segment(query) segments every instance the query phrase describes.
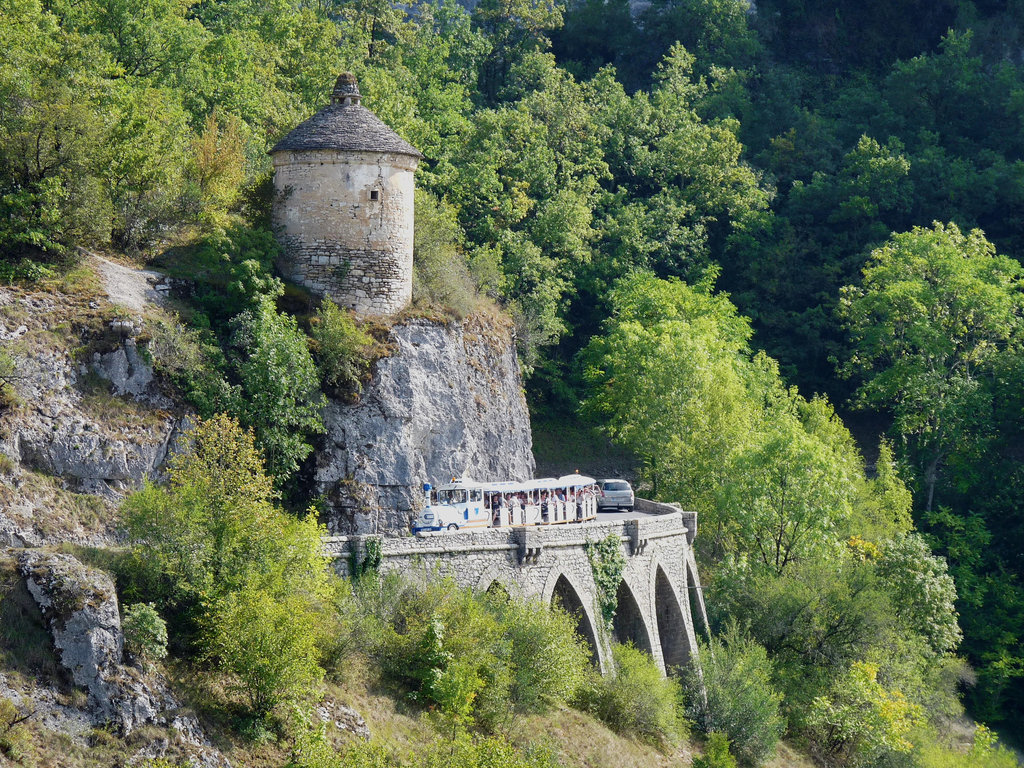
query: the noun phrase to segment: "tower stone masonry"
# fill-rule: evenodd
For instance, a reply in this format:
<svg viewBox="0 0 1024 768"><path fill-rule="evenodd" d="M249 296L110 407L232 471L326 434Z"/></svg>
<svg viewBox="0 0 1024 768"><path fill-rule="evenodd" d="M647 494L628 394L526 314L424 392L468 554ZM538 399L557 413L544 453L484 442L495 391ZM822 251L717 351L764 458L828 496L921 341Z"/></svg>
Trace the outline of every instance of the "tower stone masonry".
<svg viewBox="0 0 1024 768"><path fill-rule="evenodd" d="M279 265L285 277L317 294L364 315L386 315L398 312L411 301L414 218L414 172L422 155L362 104L357 81L351 73L342 73L338 78L329 104L294 129L271 149L275 185L274 224L283 253Z"/></svg>

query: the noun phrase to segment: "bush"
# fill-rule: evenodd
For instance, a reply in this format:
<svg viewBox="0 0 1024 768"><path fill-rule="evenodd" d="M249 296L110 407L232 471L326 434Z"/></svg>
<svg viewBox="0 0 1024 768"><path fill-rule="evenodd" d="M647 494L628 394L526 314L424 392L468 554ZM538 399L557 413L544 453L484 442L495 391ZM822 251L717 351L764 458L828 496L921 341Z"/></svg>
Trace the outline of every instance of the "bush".
<svg viewBox="0 0 1024 768"><path fill-rule="evenodd" d="M720 639L712 639L710 644L701 643L699 669L689 668L684 672L683 684L687 694L687 714L705 734L720 732L728 737L738 760L745 765L757 765L771 755L784 730L784 722L779 711L781 698L772 685L772 665L764 648L741 634L733 625Z"/></svg>
<svg viewBox="0 0 1024 768"><path fill-rule="evenodd" d="M437 304L450 310L459 317L471 314L477 303L476 284L469 271L462 247L465 236L458 222L456 211L424 190L417 188L415 198L416 211L414 241L413 297L415 301Z"/></svg>
<svg viewBox="0 0 1024 768"><path fill-rule="evenodd" d="M10 354L4 350L0 349L0 414L14 406L17 401L17 397L13 387L14 382L20 377L17 364Z"/></svg>
<svg viewBox="0 0 1024 768"><path fill-rule="evenodd" d="M281 704L308 699L323 677L323 671L318 664L319 642L323 634L321 617L310 608L304 595L277 594L265 589L255 588L228 593L219 598L210 612L208 636L209 651L232 676L235 681L231 687L245 696L254 715L262 719Z"/></svg>
<svg viewBox="0 0 1024 768"><path fill-rule="evenodd" d="M325 299L311 323L311 332L314 342L314 351L324 389L340 393L360 393L362 389L362 379L368 370L370 350L374 344L373 338L358 327L350 313L341 309L331 301Z"/></svg>
<svg viewBox="0 0 1024 768"><path fill-rule="evenodd" d="M242 430L236 422L223 415L199 423L183 435L182 450L169 461L167 488L147 485L124 503L128 533L135 548L135 591L149 590L165 607L165 614L174 616L201 656L218 663L233 677L233 688L245 694L256 717L264 718L277 704L305 696L320 677L318 644L328 623L323 615L333 598L333 580L322 550L323 530L312 517L297 519L273 506L274 488L265 473L251 433Z"/></svg>
<svg viewBox="0 0 1024 768"><path fill-rule="evenodd" d="M1019 768L1020 764L1015 754L1010 750L998 744L992 731L983 725L978 725L975 731L972 747L964 753L960 749L943 746L935 733L927 733L915 755L916 761L921 768Z"/></svg>
<svg viewBox="0 0 1024 768"><path fill-rule="evenodd" d="M310 718L298 711L295 718L295 737L289 768L559 768L560 764L553 751L544 747L534 746L518 749L503 737L471 737L462 733L454 739L437 740L418 753L409 755L400 760L392 756L392 750L381 744L360 742L347 747L344 751L336 750L327 736L323 725L314 726Z"/></svg>
<svg viewBox="0 0 1024 768"><path fill-rule="evenodd" d="M613 676L602 677L595 671L580 703L618 733L635 735L645 740L661 746L675 744L681 736L683 729L680 714L681 691L677 681L663 676L652 658L646 653L630 645L615 645L612 650L617 673Z"/></svg>
<svg viewBox="0 0 1024 768"><path fill-rule="evenodd" d="M808 719L811 742L815 752L827 761L849 766L874 766L893 754L910 754L914 748L909 736L915 727L921 724L923 716L919 707L908 702L900 691L886 689L877 681L877 665L855 661L847 673L836 679L826 695L817 697L812 703Z"/></svg>
<svg viewBox="0 0 1024 768"><path fill-rule="evenodd" d="M20 711L14 703L8 699L4 698L0 700L0 755L16 762L26 756L30 742L28 733L23 724L28 715Z"/></svg>
<svg viewBox="0 0 1024 768"><path fill-rule="evenodd" d="M360 648L389 680L407 689L413 699L439 707L443 715L460 724L475 722L492 729L508 723L516 714L539 712L570 701L584 677L589 655L575 635L572 617L534 601L500 600L457 587L449 578L417 583L394 574L383 576L368 574L357 581L352 599L345 600L341 610L357 612L355 621L339 620L340 634L335 653Z"/></svg>
<svg viewBox="0 0 1024 768"><path fill-rule="evenodd" d="M254 310L243 312L232 321L233 366L240 382L240 395L232 410L243 426L252 428L264 455L268 471L279 489L312 451L307 436L325 431L320 414L325 401L319 387L319 378L306 341L294 318L278 313L271 298L265 296Z"/></svg>
<svg viewBox="0 0 1024 768"><path fill-rule="evenodd" d="M576 619L558 606L548 607L537 601L510 599L505 602L491 598L489 604L496 608L502 630L502 637L507 642L512 662L509 698L513 711L523 713L533 712L544 713L552 706L571 701L584 681L589 665L589 653L575 633Z"/></svg>
<svg viewBox="0 0 1024 768"><path fill-rule="evenodd" d="M736 760L729 751L729 740L723 733L714 732L708 735L703 755L694 759L692 768L736 768L737 764Z"/></svg>
<svg viewBox="0 0 1024 768"><path fill-rule="evenodd" d="M168 260L167 270L173 276L189 280L194 286L192 298L198 308L210 318L212 327L218 330L232 317L243 311L255 309L265 297L276 298L284 291L281 281L273 275L274 263L280 252L276 239L269 229L255 227L233 226L223 231L209 235L192 248L174 252Z"/></svg>
<svg viewBox="0 0 1024 768"><path fill-rule="evenodd" d="M153 603L134 603L125 610L122 625L126 651L146 664L166 657L168 640L166 623L157 612Z"/></svg>

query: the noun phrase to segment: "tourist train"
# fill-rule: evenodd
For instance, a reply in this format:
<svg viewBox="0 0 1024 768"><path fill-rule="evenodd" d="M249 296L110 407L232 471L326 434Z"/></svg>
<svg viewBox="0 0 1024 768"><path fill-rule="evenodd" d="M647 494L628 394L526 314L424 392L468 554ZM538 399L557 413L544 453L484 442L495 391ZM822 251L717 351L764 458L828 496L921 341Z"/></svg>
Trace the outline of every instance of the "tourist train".
<svg viewBox="0 0 1024 768"><path fill-rule="evenodd" d="M525 481L476 482L467 478L455 479L450 483L434 487L424 483L425 506L412 525L413 533L432 531L549 525L596 520L599 489L595 479L577 474L557 478L548 478Z"/></svg>

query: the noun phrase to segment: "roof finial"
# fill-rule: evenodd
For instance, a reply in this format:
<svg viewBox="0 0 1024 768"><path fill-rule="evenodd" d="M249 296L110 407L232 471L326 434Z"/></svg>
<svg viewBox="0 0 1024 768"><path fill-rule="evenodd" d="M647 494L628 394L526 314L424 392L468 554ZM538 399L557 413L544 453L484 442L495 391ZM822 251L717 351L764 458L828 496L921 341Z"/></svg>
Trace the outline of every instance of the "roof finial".
<svg viewBox="0 0 1024 768"><path fill-rule="evenodd" d="M361 95L358 88L357 80L354 74L350 72L343 72L338 77L331 98L331 103L337 105L360 104L361 99Z"/></svg>

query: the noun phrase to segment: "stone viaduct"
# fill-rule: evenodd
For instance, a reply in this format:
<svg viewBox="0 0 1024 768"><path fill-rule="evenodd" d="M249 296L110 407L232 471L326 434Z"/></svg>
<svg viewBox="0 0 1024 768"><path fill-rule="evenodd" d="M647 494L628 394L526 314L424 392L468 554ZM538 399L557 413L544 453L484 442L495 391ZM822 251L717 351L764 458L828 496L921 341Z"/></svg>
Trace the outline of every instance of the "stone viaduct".
<svg viewBox="0 0 1024 768"><path fill-rule="evenodd" d="M422 570L451 576L459 585L483 591L503 588L509 594L539 599L548 604L557 603L576 616L578 634L588 643L594 664L604 671L611 671L611 642L630 642L649 652L661 670L670 673L689 662L696 651L695 618L705 632L707 621L692 545L696 530L696 513L637 498L636 511L645 513L635 519L593 522L533 528L489 529L395 538L365 535L329 537L325 542L339 572L347 574L367 556L367 542L375 538L381 543L381 572ZM599 541L611 535L619 538L627 562L618 591L617 608L611 631L604 630L593 572L584 544Z"/></svg>

